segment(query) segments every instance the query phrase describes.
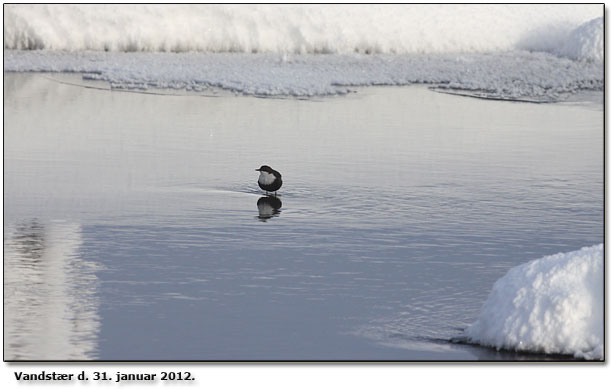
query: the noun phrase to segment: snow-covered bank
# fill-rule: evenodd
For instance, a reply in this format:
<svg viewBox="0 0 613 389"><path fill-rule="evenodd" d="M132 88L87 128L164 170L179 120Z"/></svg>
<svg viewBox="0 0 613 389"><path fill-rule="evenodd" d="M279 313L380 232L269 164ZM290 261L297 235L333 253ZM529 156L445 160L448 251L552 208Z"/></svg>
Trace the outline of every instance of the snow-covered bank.
<svg viewBox="0 0 613 389"><path fill-rule="evenodd" d="M470 342L502 349L560 354L571 354L578 358L599 359L604 358L604 329L603 244L570 252L547 256L513 268L503 277L497 281L483 307L478 320L465 330L465 334Z"/></svg>
<svg viewBox="0 0 613 389"><path fill-rule="evenodd" d="M591 29L576 30L579 26L603 15L603 5L523 4L393 5L72 5L5 5L4 10L4 49L36 49L82 51L124 51L282 53L307 54L319 53L340 54L363 53L398 54L477 53L517 50L535 50L584 59L602 57L602 38L596 52L576 49L577 44L592 46L594 39Z"/></svg>
<svg viewBox="0 0 613 389"><path fill-rule="evenodd" d="M426 83L442 88L478 94L482 97L549 102L564 100L568 95L583 90L603 90L603 64L591 61L576 61L541 52L533 53L523 51L494 54L364 55L329 55L173 53L64 52L60 51L26 51L4 50L4 71L74 72L83 73L85 79L107 81L115 89L167 88L199 92L205 92L219 88L246 95L303 97L347 94L354 86L387 85L406 85L414 83Z"/></svg>
<svg viewBox="0 0 613 389"><path fill-rule="evenodd" d="M302 97L347 94L352 86L430 84L447 91L486 98L546 102L559 101L581 90L602 90L604 77L603 10L602 5L524 4L487 5L203 5L5 5L4 10L4 71L83 72L85 78L106 81L115 89L167 88L199 92L219 88L246 95Z"/></svg>

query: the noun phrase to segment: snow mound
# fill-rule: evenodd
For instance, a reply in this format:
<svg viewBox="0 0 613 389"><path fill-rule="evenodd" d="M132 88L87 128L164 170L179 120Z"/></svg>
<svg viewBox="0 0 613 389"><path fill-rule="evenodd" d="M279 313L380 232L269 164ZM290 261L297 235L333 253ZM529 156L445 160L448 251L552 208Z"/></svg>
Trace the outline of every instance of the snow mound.
<svg viewBox="0 0 613 389"><path fill-rule="evenodd" d="M597 18L583 24L571 32L569 37L560 50L558 54L573 59L600 61L604 61L604 22L603 18Z"/></svg>
<svg viewBox="0 0 613 389"><path fill-rule="evenodd" d="M550 23L544 24L524 34L517 43L515 48L535 52L545 52L574 60L604 62L604 21L602 17L598 17L590 20L579 25L574 25L567 23Z"/></svg>
<svg viewBox="0 0 613 389"><path fill-rule="evenodd" d="M604 320L603 255L603 244L570 252L547 256L513 268L503 277L496 282L476 321L464 331L468 341L487 346L518 351L539 352L554 354L569 354L579 358L594 359L604 359L604 335L603 324Z"/></svg>

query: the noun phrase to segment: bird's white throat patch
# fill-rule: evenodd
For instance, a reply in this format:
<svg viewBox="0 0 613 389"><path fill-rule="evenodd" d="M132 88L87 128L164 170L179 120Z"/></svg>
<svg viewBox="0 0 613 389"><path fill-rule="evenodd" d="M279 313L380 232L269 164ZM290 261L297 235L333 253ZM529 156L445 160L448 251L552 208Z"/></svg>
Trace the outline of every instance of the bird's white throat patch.
<svg viewBox="0 0 613 389"><path fill-rule="evenodd" d="M275 180L275 176L272 174L264 171L260 171L260 175L258 179L258 182L263 185L268 185L272 184Z"/></svg>

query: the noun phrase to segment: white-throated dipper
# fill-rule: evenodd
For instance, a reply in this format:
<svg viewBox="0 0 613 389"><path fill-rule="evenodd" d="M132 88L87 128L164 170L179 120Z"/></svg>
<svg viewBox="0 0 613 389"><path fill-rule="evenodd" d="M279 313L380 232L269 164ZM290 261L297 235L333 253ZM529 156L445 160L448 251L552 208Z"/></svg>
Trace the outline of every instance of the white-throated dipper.
<svg viewBox="0 0 613 389"><path fill-rule="evenodd" d="M282 179L281 174L277 171L266 165L262 165L259 169L254 169L260 172L260 175L258 179L258 184L261 189L267 192L276 192L282 185Z"/></svg>

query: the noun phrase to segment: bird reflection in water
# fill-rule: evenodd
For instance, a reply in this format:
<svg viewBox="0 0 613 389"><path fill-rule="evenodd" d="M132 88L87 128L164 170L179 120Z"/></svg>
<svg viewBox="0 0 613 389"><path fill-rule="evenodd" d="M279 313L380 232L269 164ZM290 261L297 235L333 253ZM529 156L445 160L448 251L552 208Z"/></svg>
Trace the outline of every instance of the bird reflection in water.
<svg viewBox="0 0 613 389"><path fill-rule="evenodd" d="M280 209L282 206L282 202L278 197L274 196L263 196L258 199L257 204L259 214L258 219L264 222L273 217L277 217L280 213Z"/></svg>

